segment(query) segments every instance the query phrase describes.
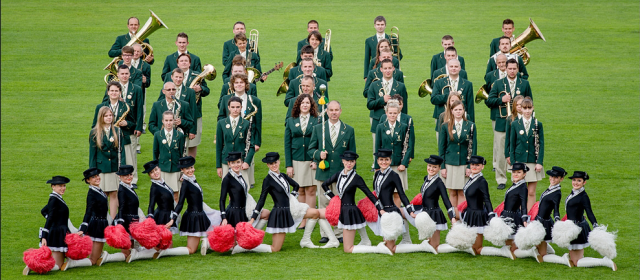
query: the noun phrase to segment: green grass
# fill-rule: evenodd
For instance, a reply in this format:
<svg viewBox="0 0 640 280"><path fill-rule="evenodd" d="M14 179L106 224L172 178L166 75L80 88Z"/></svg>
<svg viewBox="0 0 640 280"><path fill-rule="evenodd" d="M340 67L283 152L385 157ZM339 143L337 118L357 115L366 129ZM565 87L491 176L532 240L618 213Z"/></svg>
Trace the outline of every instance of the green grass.
<svg viewBox="0 0 640 280"><path fill-rule="evenodd" d="M74 1L11 1L1 3L1 63L2 213L1 278L18 278L23 267L22 252L37 245L37 230L45 222L38 212L46 203L50 189L44 182L55 174L72 178L64 197L70 207L72 221L78 226L84 214L86 187L80 180L88 160L88 134L94 107L103 98L103 68L111 59L106 55L116 36L126 33L126 18L135 15L145 22L150 8L171 28L156 31L150 38L156 53L147 111L160 90L159 76L165 56L175 51L175 34L185 31L190 35L190 50L221 71L222 43L232 37L231 26L236 20L246 21L248 29L259 29L263 70L280 61L288 63L294 59L296 43L306 35L306 21L318 19L322 33L328 28L333 30L334 76L330 84L331 96L343 102L343 121L355 127L361 162L359 172L371 184L370 162L371 144L368 114L362 94L363 41L374 33L372 18L383 13L390 26L399 26L404 59L401 63L409 93L408 109L416 123L416 159L409 169L409 198L417 194L426 166L421 159L437 153L430 100L417 98L417 87L428 74L431 55L441 51L440 38L445 34L453 35L460 55L465 56L466 68L475 90L482 84L490 40L501 35L500 22L507 16L516 21L516 35L524 30L529 16L533 18L547 39L546 43L539 40L528 44L533 59L528 67L538 117L545 125L546 152L545 169L557 164L570 171L585 170L592 176L587 186L598 221L618 231L618 273L602 267L586 269L536 263L533 259L511 261L495 257L474 257L464 254L402 254L395 256L344 254L341 249L320 250L298 249L301 233L288 235L281 253L233 255L212 253L204 257L197 255L75 269L48 274L50 278L132 277L137 278L398 278L464 278L535 277L591 279L604 277L637 278L639 269L639 130L639 6L637 1L549 1L497 3L493 1L457 3L416 1L399 3L385 1L375 6L369 1L323 1L323 7L300 1L255 1L237 6L231 1L148 2L140 3L121 1L111 3ZM204 133L195 172L204 190L206 203L217 209L220 179L215 174L214 135L217 97L222 85L221 78L209 83L213 96L204 99ZM258 90L264 106L263 147L256 155L258 186L268 170L259 160L268 150L283 153L283 97L275 97L282 72L276 72ZM482 103L476 107L479 138L478 153L491 159L492 135L488 109ZM485 170L494 204L500 203L505 191L497 191L490 164ZM142 136L143 153L138 157L139 167L151 158L151 135ZM149 185L146 175L140 174L141 205L146 205ZM176 237L175 246L186 246L186 238ZM545 178L537 189L539 195L549 183ZM566 198L571 183L566 180L562 189ZM586 249L585 256L600 257L593 249ZM417 242L417 231L412 227L413 241ZM320 235L316 229L312 240L317 241ZM259 187L250 192L257 198ZM382 240L370 234L374 243ZM567 252L556 247L558 255Z"/></svg>

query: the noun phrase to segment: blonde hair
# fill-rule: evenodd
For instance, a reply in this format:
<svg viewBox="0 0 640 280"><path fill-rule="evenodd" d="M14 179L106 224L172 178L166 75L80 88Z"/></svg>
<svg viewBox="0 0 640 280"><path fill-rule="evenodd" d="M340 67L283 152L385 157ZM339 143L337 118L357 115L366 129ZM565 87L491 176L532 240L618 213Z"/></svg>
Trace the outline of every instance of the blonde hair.
<svg viewBox="0 0 640 280"><path fill-rule="evenodd" d="M525 98L521 95L517 95L513 100L512 104L512 114L510 118L513 122L516 118L518 114L517 109L517 105L518 101L522 100Z"/></svg>
<svg viewBox="0 0 640 280"><path fill-rule="evenodd" d="M385 112L387 112L389 108L397 108L398 110L398 112L400 112L400 108L399 101L394 99L390 99L387 103L384 108L385 110Z"/></svg>
<svg viewBox="0 0 640 280"><path fill-rule="evenodd" d="M117 117L113 114L108 106L103 106L105 107L100 108L97 116L97 120L96 125L92 130L92 136L98 148L102 148L103 143L102 142L104 134L104 128L108 126L104 121L104 117L107 113L111 113L114 119ZM115 125L111 125L111 129L112 135L116 135ZM118 146L118 137L114 137L114 142L115 146Z"/></svg>

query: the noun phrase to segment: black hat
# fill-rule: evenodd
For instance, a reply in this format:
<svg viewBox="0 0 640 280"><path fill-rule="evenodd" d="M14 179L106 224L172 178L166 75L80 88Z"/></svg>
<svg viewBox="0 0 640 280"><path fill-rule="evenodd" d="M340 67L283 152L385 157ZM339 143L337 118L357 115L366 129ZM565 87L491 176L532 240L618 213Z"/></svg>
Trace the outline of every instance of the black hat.
<svg viewBox="0 0 640 280"><path fill-rule="evenodd" d="M355 152L349 150L345 150L341 156L340 154L340 158L346 160L357 160L359 157L359 155Z"/></svg>
<svg viewBox="0 0 640 280"><path fill-rule="evenodd" d="M144 168L145 170L141 173L149 173L153 170L159 165L159 161L157 160L153 160L144 164Z"/></svg>
<svg viewBox="0 0 640 280"><path fill-rule="evenodd" d="M468 163L471 164L481 164L486 165L486 161L483 156L472 155L469 160Z"/></svg>
<svg viewBox="0 0 640 280"><path fill-rule="evenodd" d="M390 158L392 154L392 150L386 149L379 149L377 153L374 153L374 156L379 157L386 158Z"/></svg>
<svg viewBox="0 0 640 280"><path fill-rule="evenodd" d="M423 160L426 162L426 163L434 165L441 165L444 160L443 158L436 155L430 155L430 157Z"/></svg>
<svg viewBox="0 0 640 280"><path fill-rule="evenodd" d="M228 162L232 162L242 158L242 156L241 152L229 152L227 158L226 156L226 161Z"/></svg>
<svg viewBox="0 0 640 280"><path fill-rule="evenodd" d="M116 173L116 175L118 175L122 176L132 174L134 171L134 167L130 165L121 165Z"/></svg>
<svg viewBox="0 0 640 280"><path fill-rule="evenodd" d="M268 152L262 160L262 162L267 163L273 163L277 161L280 157L279 153L275 152Z"/></svg>
<svg viewBox="0 0 640 280"><path fill-rule="evenodd" d="M511 170L514 171L521 170L525 172L525 173L529 171L530 169L525 163L517 162L515 162L512 166Z"/></svg>
<svg viewBox="0 0 640 280"><path fill-rule="evenodd" d="M589 174L588 176L587 172L581 171L574 171L573 175L569 177L570 179L577 178L583 178L584 180L588 180L589 178Z"/></svg>
<svg viewBox="0 0 640 280"><path fill-rule="evenodd" d="M559 177L564 177L568 174L567 173L563 168L557 166L553 166L551 170L546 171L546 174L550 176Z"/></svg>
<svg viewBox="0 0 640 280"><path fill-rule="evenodd" d="M87 179L88 179L96 175L101 174L101 170L98 170L100 169L93 167L95 168L90 168L84 171L83 174L84 178L83 179L88 185Z"/></svg>
<svg viewBox="0 0 640 280"><path fill-rule="evenodd" d="M55 185L66 184L70 182L70 179L66 177L62 176L53 176L52 179L47 181L46 183L48 184Z"/></svg>
<svg viewBox="0 0 640 280"><path fill-rule="evenodd" d="M179 159L179 163L178 168L182 169L183 168L187 168L195 165L196 160L191 156L187 156Z"/></svg>

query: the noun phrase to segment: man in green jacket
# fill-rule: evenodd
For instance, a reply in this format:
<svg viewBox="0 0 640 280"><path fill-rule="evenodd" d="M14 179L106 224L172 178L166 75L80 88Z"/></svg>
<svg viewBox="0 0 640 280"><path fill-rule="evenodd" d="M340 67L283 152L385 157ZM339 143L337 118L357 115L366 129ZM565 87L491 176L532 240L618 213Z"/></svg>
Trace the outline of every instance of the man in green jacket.
<svg viewBox="0 0 640 280"><path fill-rule="evenodd" d="M172 54L168 55L165 60L161 76L161 80L165 82L165 76L169 73L174 69L178 67L177 63L178 57L182 54L186 53L190 55L191 59L191 64L189 69L192 70L201 72L203 70L200 59L196 54L190 53L187 49L189 43L187 33L182 32L177 35L176 41L176 45L178 50Z"/></svg>
<svg viewBox="0 0 640 280"><path fill-rule="evenodd" d="M376 30L376 35L370 37L365 40L364 70L364 79L367 79L367 76L372 67L370 64L372 60L376 56L377 52L377 45L379 41L385 39L390 40L390 36L385 33L386 25L386 20L384 16L377 16L374 20L374 27ZM402 61L402 53L400 49L398 59Z"/></svg>
<svg viewBox="0 0 640 280"><path fill-rule="evenodd" d="M443 52L437 54L432 57L431 64L431 77L432 81L437 76L433 73L439 69L446 66L447 62L452 57L446 58L446 52L449 47L454 47L454 38L450 35L445 35L442 39ZM465 66L464 58L457 55L457 51L455 52L456 57L460 61L461 69L464 70Z"/></svg>
<svg viewBox="0 0 640 280"><path fill-rule="evenodd" d="M320 32L319 29L319 23L315 20L310 20L307 25L307 29L308 33L310 33L314 31L316 31ZM304 37L304 39L299 41L297 45L297 53L299 53L302 48L306 45L309 45L308 39ZM323 38L322 42L321 43L318 48L324 49L326 38ZM333 60L333 54L331 48L329 48L329 52L331 60ZM297 55L296 62L297 63L298 63L302 60L301 59L300 55Z"/></svg>
<svg viewBox="0 0 640 280"><path fill-rule="evenodd" d="M115 58L121 55L122 47L126 46L126 45L137 32L139 28L139 21L137 17L129 17L127 25L129 32L124 35L118 36L115 41L108 53L109 57ZM154 63L154 58L153 54L146 56L145 61L151 65ZM143 42L149 44L149 38L143 40Z"/></svg>
<svg viewBox="0 0 640 280"><path fill-rule="evenodd" d="M510 38L510 41L512 41L516 38L513 34L514 28L514 24L513 20L509 19L505 19L502 24L502 28L503 36L506 37ZM496 53L500 52L500 47L499 49L500 41L501 37L495 38L492 41L490 45L490 57L492 56Z"/></svg>

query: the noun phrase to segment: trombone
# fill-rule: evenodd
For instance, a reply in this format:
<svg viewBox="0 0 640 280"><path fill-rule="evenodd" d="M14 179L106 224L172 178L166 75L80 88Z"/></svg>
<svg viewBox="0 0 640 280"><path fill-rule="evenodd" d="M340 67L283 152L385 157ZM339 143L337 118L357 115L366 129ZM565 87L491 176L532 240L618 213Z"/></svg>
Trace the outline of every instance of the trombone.
<svg viewBox="0 0 640 280"><path fill-rule="evenodd" d="M399 31L398 27L394 26L391 29L390 40L390 44L393 52L393 56L397 57L399 59L400 50L399 43Z"/></svg>
<svg viewBox="0 0 640 280"><path fill-rule="evenodd" d="M329 52L330 52L330 48L331 38L332 33L331 29L328 29L325 34L325 38L324 51Z"/></svg>
<svg viewBox="0 0 640 280"><path fill-rule="evenodd" d="M246 58L247 62L247 67L246 67L248 79L250 83L254 83L256 78L261 77L261 72L257 69L256 69L252 63L252 55L258 52L258 47L259 33L257 29L252 29L249 34L248 43L248 47L249 51Z"/></svg>

